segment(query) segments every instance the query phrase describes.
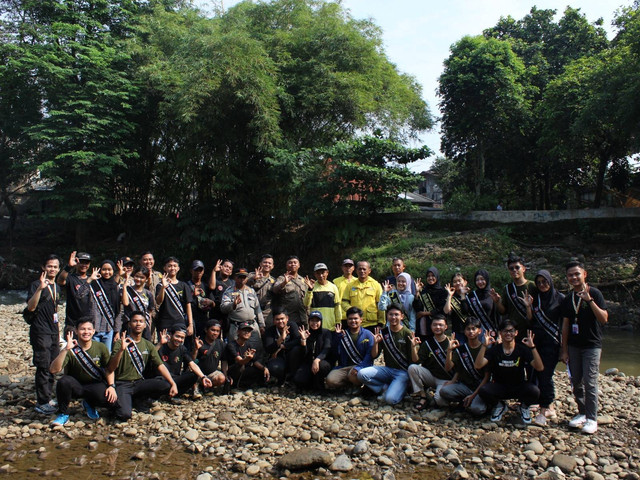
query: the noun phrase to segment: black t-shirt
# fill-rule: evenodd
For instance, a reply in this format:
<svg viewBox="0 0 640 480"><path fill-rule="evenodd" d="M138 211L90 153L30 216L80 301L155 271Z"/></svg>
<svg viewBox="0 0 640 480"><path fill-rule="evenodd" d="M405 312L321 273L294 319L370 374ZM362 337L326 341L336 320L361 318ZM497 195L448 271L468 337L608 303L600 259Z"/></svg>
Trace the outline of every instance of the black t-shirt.
<svg viewBox="0 0 640 480"><path fill-rule="evenodd" d="M201 308L201 299L209 299L214 300L213 295L206 284L202 283L198 286L202 291L202 295L196 295L195 292L196 286L190 279L187 284L191 290L192 298L192 313L194 322L203 324L208 321L211 308L207 308L205 309Z"/></svg>
<svg viewBox="0 0 640 480"><path fill-rule="evenodd" d="M167 329L176 324L188 325L186 318L186 305L192 302L191 288L184 281L179 281L172 285L176 292L179 299L179 302L182 307L182 313L169 296L169 286L165 291L163 303L159 306L158 314L156 320L157 329L160 331ZM158 295L163 285L159 284L156 288L156 296Z"/></svg>
<svg viewBox="0 0 640 480"><path fill-rule="evenodd" d="M569 318L569 328L568 345L581 348L602 348L602 326L595 316L589 303L582 301L574 292L570 292L564 299L561 306L562 318ZM602 294L599 290L593 287L589 287L589 293L598 307L604 310L607 309L606 303Z"/></svg>
<svg viewBox="0 0 640 480"><path fill-rule="evenodd" d="M184 345L180 345L177 349L173 350L166 343L159 348L158 352L163 362L172 376L180 375L182 372L188 368L188 364L193 361L193 360L187 349Z"/></svg>
<svg viewBox="0 0 640 480"><path fill-rule="evenodd" d="M208 344L205 339L203 346L198 349L197 358L198 365L204 374L208 375L219 369L220 362L222 361L225 346L222 340L218 338L219 339L214 340L213 345Z"/></svg>
<svg viewBox="0 0 640 480"><path fill-rule="evenodd" d="M486 368L491 373L493 381L500 384L509 385L517 385L526 382L528 378L529 367L533 359L533 355L530 348L522 344L516 343L514 350L511 354L505 355L502 344L497 344L485 352L485 358L489 362Z"/></svg>
<svg viewBox="0 0 640 480"><path fill-rule="evenodd" d="M236 356L244 357L244 353L251 347L247 341L243 346L239 345L236 340L230 340L227 344L225 350L224 357L230 366L236 363ZM254 364L257 359L257 351L256 354L252 360L244 365L249 366Z"/></svg>
<svg viewBox="0 0 640 480"><path fill-rule="evenodd" d="M78 298L77 293L81 285L86 283L87 279L83 279L76 273L72 273L67 276L65 285L66 303L66 318L65 322L67 326L75 326L77 321L82 317L91 314L91 299L89 295L82 298Z"/></svg>
<svg viewBox="0 0 640 480"><path fill-rule="evenodd" d="M46 288L41 292L40 298L37 307L37 314L31 326L31 332L41 334L50 334L54 335L59 333L57 319L53 319L57 311L57 307L60 303L60 298L61 290L60 286L54 283ZM30 285L27 297L27 301L33 296L39 287L41 281L37 280Z"/></svg>

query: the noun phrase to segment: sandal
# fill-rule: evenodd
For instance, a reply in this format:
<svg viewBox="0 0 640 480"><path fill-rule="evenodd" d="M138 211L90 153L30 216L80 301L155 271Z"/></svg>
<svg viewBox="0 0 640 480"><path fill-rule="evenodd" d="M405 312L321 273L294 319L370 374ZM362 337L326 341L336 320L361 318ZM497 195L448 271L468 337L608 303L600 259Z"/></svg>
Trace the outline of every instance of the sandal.
<svg viewBox="0 0 640 480"><path fill-rule="evenodd" d="M421 397L419 401L414 406L416 410L421 411L427 408L428 406L428 397Z"/></svg>

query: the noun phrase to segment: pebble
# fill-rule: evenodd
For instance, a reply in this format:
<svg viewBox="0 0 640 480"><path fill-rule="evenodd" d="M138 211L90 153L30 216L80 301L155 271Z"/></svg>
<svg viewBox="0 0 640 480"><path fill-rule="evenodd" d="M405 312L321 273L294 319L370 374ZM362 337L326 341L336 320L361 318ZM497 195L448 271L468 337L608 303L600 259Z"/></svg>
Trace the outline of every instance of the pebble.
<svg viewBox="0 0 640 480"><path fill-rule="evenodd" d="M343 472L347 472L353 470L353 464L347 455L343 454L337 457L329 467L331 471Z"/></svg>
<svg viewBox="0 0 640 480"><path fill-rule="evenodd" d="M192 429L191 429L184 433L184 438L190 442L194 442L198 439L199 435L199 434L198 430Z"/></svg>
<svg viewBox="0 0 640 480"><path fill-rule="evenodd" d="M565 473L570 473L577 468L577 463L576 458L568 455L562 454L555 454L552 458L552 464L557 467L561 469Z"/></svg>

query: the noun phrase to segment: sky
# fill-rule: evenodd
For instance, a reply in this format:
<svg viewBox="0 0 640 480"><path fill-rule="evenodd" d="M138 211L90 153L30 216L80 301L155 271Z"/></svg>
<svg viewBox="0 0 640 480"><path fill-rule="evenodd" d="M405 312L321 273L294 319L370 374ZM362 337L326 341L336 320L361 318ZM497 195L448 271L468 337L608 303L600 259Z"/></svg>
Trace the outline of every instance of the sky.
<svg viewBox="0 0 640 480"><path fill-rule="evenodd" d="M385 51L389 60L397 66L400 72L414 76L423 88L423 97L428 103L431 113L437 118L439 114L436 92L438 79L443 70L443 62L449 55L449 47L464 36L481 34L484 29L494 26L501 17L510 16L518 20L524 17L534 5L540 9L557 9L556 21L568 5L580 9L591 23L602 17L610 40L615 32L611 25L615 11L622 6L630 6L633 0L582 0L571 2L567 0L482 0L342 0L343 7L349 10L355 19L368 18L382 28ZM440 146L439 125L424 135L412 146L426 144L438 155ZM194 4L205 8L221 4L225 10L236 4L241 0L194 0ZM415 163L410 168L415 171L427 170L436 156Z"/></svg>

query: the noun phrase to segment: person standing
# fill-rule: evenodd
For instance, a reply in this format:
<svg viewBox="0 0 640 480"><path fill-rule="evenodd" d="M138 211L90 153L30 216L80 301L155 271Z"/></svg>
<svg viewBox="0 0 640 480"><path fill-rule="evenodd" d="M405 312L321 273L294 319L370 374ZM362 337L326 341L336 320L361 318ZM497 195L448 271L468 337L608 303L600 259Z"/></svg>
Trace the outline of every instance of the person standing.
<svg viewBox="0 0 640 480"><path fill-rule="evenodd" d="M427 270L424 284L419 277L416 282L417 292L413 305L416 315L416 326L418 335L423 340L432 333L430 326L432 316L444 314L444 307L449 295L446 289L440 285L440 277L438 269L433 266Z"/></svg>
<svg viewBox="0 0 640 480"><path fill-rule="evenodd" d="M90 267L91 261L91 255L85 252L72 251L68 263L59 274L57 282L60 286L65 287L66 305L65 330L65 334L69 331L75 331L76 321L85 316L90 315L91 305L89 297L79 298L77 294L81 286L86 284L88 277L87 273Z"/></svg>
<svg viewBox="0 0 640 480"><path fill-rule="evenodd" d="M158 306L158 314L156 318L156 328L157 333L170 328L176 324L184 324L187 332L187 337L191 337L194 333L194 329L191 305L192 301L191 288L184 282L177 279L177 275L180 269L178 258L172 257L167 257L164 267L165 273L162 277L162 282L156 287L156 303Z"/></svg>
<svg viewBox="0 0 640 480"><path fill-rule="evenodd" d="M234 273L234 286L227 289L224 293L221 303L221 310L227 317L229 321L229 332L228 339L231 340L237 338L238 326L241 324L248 324L252 325L253 329L250 342L251 347L259 351L262 344L261 339L265 329L264 320L257 295L254 290L246 286L248 275L248 271L244 268L238 268Z"/></svg>
<svg viewBox="0 0 640 480"><path fill-rule="evenodd" d="M271 274L274 267L274 261L272 255L268 254L264 254L261 259L259 267L253 272L249 274L247 282L248 286L254 289L258 297L265 322L265 327L270 327L273 323L273 318L271 314L272 290L276 280Z"/></svg>
<svg viewBox="0 0 640 480"><path fill-rule="evenodd" d="M122 316L120 313L121 291L114 278L115 265L111 260L106 260L102 262L99 272L95 267L86 284L77 291L79 296L86 295L90 297L91 305L91 316L94 322L95 328L94 340L104 343L109 351L111 351L113 341L119 339L122 325Z"/></svg>
<svg viewBox="0 0 640 480"><path fill-rule="evenodd" d="M40 277L30 285L27 297L27 309L31 314L29 337L33 352L33 364L36 368L35 378L36 396L37 403L35 407L36 412L44 414L54 414L57 408L52 401L54 378L48 367L59 353L59 330L58 307L60 303L61 289L56 282L56 277L60 270L60 259L55 255L50 255L45 259Z"/></svg>
<svg viewBox="0 0 640 480"><path fill-rule="evenodd" d="M462 303L463 312L467 315L477 318L480 322L483 331L483 335L490 335L495 336L497 330L496 307L491 295L490 275L488 271L484 269L480 269L474 273L474 281L476 289L466 295L466 299Z"/></svg>
<svg viewBox="0 0 640 480"><path fill-rule="evenodd" d="M341 301L344 297L347 285L354 279L353 274L355 267L353 260L347 258L343 260L341 268L343 273L343 275L332 280L338 289L339 294ZM343 307L342 312L341 320L345 329L346 327L346 311Z"/></svg>
<svg viewBox="0 0 640 480"><path fill-rule="evenodd" d="M406 267L403 258L399 257L394 257L392 260L392 269L393 275L387 277L384 281L388 281L392 285L396 286L396 281L399 275L405 272ZM415 282L414 282L409 275L410 283L407 288L409 288L411 294L415 296L417 291Z"/></svg>
<svg viewBox="0 0 640 480"><path fill-rule="evenodd" d="M572 261L566 265L566 277L573 291L564 298L562 305L562 360L567 364L571 374L571 382L579 413L570 420L569 425L574 428L582 428L583 433L592 434L597 431L598 395L598 378L600 359L602 348L602 326L608 322L607 305L601 292L586 283L587 272L582 262Z"/></svg>
<svg viewBox="0 0 640 480"><path fill-rule="evenodd" d="M370 276L371 270L369 262L365 261L358 261L356 269L357 277L348 284L345 289L345 295L342 299L343 304L342 307L346 309L353 307L359 308L364 314L362 322L362 326L370 331L374 331L377 328L382 327L385 322L385 313L377 308L382 295L382 288L379 282Z"/></svg>
<svg viewBox="0 0 640 480"><path fill-rule="evenodd" d="M300 266L300 262L297 256L290 256L286 262L286 272L277 278L272 290L274 297L274 306L277 305L286 310L289 314L289 319L299 325L303 325L307 326L307 309L304 304L304 298L308 288L303 277L298 274Z"/></svg>
<svg viewBox="0 0 640 480"><path fill-rule="evenodd" d="M315 281L305 277L305 281L307 285L308 289L305 295L304 303L308 309L321 312L323 320L323 328L333 331L337 323L341 322L342 313L341 306L341 299L337 286L328 280L329 271L325 263L319 263L314 266L314 271Z"/></svg>
<svg viewBox="0 0 640 480"><path fill-rule="evenodd" d="M145 267L137 266L133 271L133 286L128 286L122 290L122 303L124 307L122 332L127 332L129 319L133 311L140 311L144 313L147 321L147 324L142 336L148 340L152 340L152 332L153 320L156 314L155 301L155 295L146 287L151 272ZM125 272L125 278L129 275Z"/></svg>
<svg viewBox="0 0 640 480"><path fill-rule="evenodd" d="M192 305L191 309L195 326L195 336L204 336L205 325L209 319L209 314L214 305L213 295L210 292L207 284L202 281L205 269L203 261L198 260L194 260L191 269L191 279L186 282L191 289L192 299Z"/></svg>
<svg viewBox="0 0 640 480"><path fill-rule="evenodd" d="M161 283L162 273L154 270L155 260L153 254L149 251L144 251L140 258L140 266L147 268L150 272L146 288L152 292L156 292L157 285Z"/></svg>

